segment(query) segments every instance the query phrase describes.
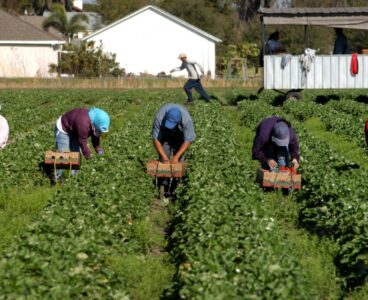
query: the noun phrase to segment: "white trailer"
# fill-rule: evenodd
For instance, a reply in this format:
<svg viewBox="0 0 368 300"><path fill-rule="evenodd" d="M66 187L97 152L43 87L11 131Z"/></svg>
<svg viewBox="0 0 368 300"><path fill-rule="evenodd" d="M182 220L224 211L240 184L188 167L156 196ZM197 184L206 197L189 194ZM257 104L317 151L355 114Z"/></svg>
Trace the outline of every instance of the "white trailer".
<svg viewBox="0 0 368 300"><path fill-rule="evenodd" d="M289 61L283 69L281 62L284 54L266 55L263 51L264 70L263 89L286 90L286 98L293 97L301 99L300 91L304 89L333 89L368 88L368 55L361 54L357 56L358 60L359 70L357 74L350 73L352 55L316 55L309 72L304 72L300 60L300 55L295 55L289 56ZM343 28L368 30L368 7L342 7L338 8L261 8L259 12L261 16L262 40L262 45L265 45L265 25L300 25L305 26L304 47L308 49L308 26L324 26L334 28Z"/></svg>

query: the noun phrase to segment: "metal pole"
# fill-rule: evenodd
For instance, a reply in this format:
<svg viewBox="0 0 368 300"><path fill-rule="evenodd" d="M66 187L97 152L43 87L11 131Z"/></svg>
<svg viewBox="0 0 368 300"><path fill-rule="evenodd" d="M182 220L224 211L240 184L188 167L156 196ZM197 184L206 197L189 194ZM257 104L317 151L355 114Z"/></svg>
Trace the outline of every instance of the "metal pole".
<svg viewBox="0 0 368 300"><path fill-rule="evenodd" d="M263 20L263 16L260 16L261 32L262 47L261 49L263 52L263 57L265 54L265 28Z"/></svg>
<svg viewBox="0 0 368 300"><path fill-rule="evenodd" d="M260 18L261 33L262 37L261 36L262 42L262 49L261 47L262 55L263 72L262 81L262 86L259 90L259 92L264 89L265 81L264 82L265 74L265 67L264 63L265 49L265 27L263 17L263 15L261 15Z"/></svg>
<svg viewBox="0 0 368 300"><path fill-rule="evenodd" d="M309 34L308 25L305 25L304 28L304 47L305 49L308 48L309 44Z"/></svg>

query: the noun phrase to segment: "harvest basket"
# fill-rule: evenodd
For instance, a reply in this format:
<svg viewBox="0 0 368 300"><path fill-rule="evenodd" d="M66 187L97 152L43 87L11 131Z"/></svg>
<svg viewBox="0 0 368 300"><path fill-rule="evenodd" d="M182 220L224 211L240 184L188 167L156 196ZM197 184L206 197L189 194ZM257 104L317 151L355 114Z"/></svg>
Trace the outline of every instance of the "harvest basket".
<svg viewBox="0 0 368 300"><path fill-rule="evenodd" d="M55 167L55 169L74 169L72 170L80 169L81 161L81 157L79 152L62 152L46 151L45 153L44 164L47 165L51 165Z"/></svg>
<svg viewBox="0 0 368 300"><path fill-rule="evenodd" d="M149 160L146 167L147 167L146 173L149 175L157 177L175 178L179 178L184 177L185 174L186 164L182 162L174 163L163 163L157 160Z"/></svg>
<svg viewBox="0 0 368 300"><path fill-rule="evenodd" d="M301 189L301 174L296 173L294 170L288 169L284 171L273 172L260 168L257 171L256 181L260 183L263 187L284 188Z"/></svg>

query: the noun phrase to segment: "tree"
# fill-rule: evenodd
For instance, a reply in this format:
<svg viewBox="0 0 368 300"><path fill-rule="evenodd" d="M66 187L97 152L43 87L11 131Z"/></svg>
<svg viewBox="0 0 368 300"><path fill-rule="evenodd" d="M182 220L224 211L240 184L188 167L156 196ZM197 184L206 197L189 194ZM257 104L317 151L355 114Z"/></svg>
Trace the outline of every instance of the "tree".
<svg viewBox="0 0 368 300"><path fill-rule="evenodd" d="M156 4L155 1L145 0L124 0L126 1L118 0L96 0L97 11L102 17L103 23L108 24L113 22L149 4Z"/></svg>
<svg viewBox="0 0 368 300"><path fill-rule="evenodd" d="M69 21L68 19L65 10L63 6L59 4L54 4L52 10L52 14L43 22L42 27L46 30L50 27L54 28L63 34L66 39L68 44L72 40L74 35L79 32L86 32L86 26L82 22L88 22L88 17L83 14L77 14L73 16Z"/></svg>
<svg viewBox="0 0 368 300"><path fill-rule="evenodd" d="M60 59L59 66L51 63L50 68L51 73L59 72L65 74L69 74L75 77L83 77L87 78L111 76L117 77L124 75L124 69L119 68L119 64L116 61L116 56L117 55L103 52L103 46L95 47L93 41L88 42L82 42L80 46L72 45L70 44L65 47Z"/></svg>
<svg viewBox="0 0 368 300"><path fill-rule="evenodd" d="M243 44L235 45L231 44L227 46L227 50L222 57L222 64L224 72L228 77L243 75L244 80L247 76L247 68L249 63L254 66L256 66L258 62L257 61L260 51L259 47L254 43L241 43Z"/></svg>

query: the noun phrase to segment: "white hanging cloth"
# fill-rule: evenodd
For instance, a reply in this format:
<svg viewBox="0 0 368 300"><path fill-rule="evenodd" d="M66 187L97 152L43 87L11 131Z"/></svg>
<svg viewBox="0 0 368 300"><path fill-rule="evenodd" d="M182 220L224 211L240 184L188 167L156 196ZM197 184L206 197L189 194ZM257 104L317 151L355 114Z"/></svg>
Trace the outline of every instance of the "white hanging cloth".
<svg viewBox="0 0 368 300"><path fill-rule="evenodd" d="M2 149L5 147L8 140L9 134L9 126L7 121L1 114L0 117L0 149Z"/></svg>

